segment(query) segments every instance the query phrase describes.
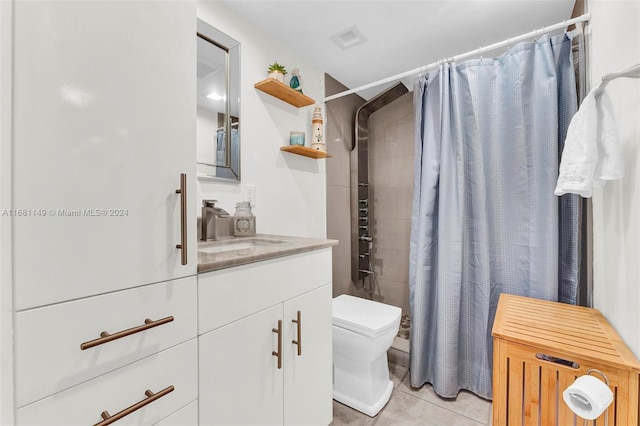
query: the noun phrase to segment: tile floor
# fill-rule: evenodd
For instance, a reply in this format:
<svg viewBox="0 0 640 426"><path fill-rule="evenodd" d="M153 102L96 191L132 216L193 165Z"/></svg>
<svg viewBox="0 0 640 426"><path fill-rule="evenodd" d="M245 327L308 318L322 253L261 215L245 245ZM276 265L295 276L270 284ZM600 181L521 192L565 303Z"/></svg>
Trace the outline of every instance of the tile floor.
<svg viewBox="0 0 640 426"><path fill-rule="evenodd" d="M480 398L469 392L461 391L456 400L446 400L439 397L434 393L430 385L426 385L418 389L411 388L409 382L408 367L389 362L390 370L390 376L394 383L394 389L389 402L376 416L372 418L333 400L333 421L330 426L352 425L357 426L396 426L400 425L415 426L478 426L490 424L491 408L491 402Z"/></svg>

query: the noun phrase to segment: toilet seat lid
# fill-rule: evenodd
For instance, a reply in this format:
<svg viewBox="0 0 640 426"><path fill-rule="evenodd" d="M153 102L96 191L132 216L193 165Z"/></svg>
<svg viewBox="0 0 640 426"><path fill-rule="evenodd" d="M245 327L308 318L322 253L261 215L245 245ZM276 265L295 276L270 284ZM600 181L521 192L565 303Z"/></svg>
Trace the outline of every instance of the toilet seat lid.
<svg viewBox="0 0 640 426"><path fill-rule="evenodd" d="M372 337L377 337L399 326L399 320L402 312L401 308L361 298L343 294L333 299L332 305L333 325Z"/></svg>

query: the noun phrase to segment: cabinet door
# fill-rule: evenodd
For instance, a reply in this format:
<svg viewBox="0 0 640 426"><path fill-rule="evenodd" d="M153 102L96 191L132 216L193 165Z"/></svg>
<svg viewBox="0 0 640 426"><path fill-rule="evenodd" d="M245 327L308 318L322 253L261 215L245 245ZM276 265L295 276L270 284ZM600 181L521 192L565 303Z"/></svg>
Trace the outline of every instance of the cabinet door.
<svg viewBox="0 0 640 426"><path fill-rule="evenodd" d="M282 369L278 369L277 358L271 354L278 349L278 335L272 331L282 318L282 304L259 312L200 336L199 341L199 395L200 425L283 425Z"/></svg>
<svg viewBox="0 0 640 426"><path fill-rule="evenodd" d="M332 317L331 304L332 296L331 283L285 302L284 307L284 318L285 328L284 341L286 345L284 364L284 424L293 426L312 425L328 425L332 419ZM291 342L298 341L299 335L301 342L301 353L298 355L298 345ZM300 323L291 322L297 319L298 310L300 314ZM300 336L297 332L300 325Z"/></svg>
<svg viewBox="0 0 640 426"><path fill-rule="evenodd" d="M88 2L49 1L45 2L14 2L14 138L13 203L23 213L14 220L14 261L16 306L18 310L196 274L195 129L196 23L195 2L139 1L133 2L111 1ZM186 173L188 180L188 264L183 267L177 245L181 241L179 184L181 173Z"/></svg>

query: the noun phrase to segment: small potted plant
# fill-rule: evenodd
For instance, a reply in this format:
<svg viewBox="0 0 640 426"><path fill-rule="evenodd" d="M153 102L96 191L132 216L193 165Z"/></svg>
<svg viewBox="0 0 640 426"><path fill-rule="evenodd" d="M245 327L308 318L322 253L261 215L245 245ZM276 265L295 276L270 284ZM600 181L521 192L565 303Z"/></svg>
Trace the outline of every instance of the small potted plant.
<svg viewBox="0 0 640 426"><path fill-rule="evenodd" d="M287 73L285 66L280 64L276 62L275 62L269 66L268 71L268 76L277 80L283 83L284 83L284 77Z"/></svg>

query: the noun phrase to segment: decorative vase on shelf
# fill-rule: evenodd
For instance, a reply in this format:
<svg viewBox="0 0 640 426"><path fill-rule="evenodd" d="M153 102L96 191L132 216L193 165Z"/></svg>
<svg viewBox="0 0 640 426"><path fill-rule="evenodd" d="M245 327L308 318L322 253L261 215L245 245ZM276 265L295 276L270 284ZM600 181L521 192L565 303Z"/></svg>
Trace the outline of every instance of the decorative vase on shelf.
<svg viewBox="0 0 640 426"><path fill-rule="evenodd" d="M284 74L278 71L273 71L268 74L269 79L270 78L272 78L284 83Z"/></svg>
<svg viewBox="0 0 640 426"><path fill-rule="evenodd" d="M268 74L269 78L273 78L283 83L284 83L284 78L287 73L285 66L276 62L275 62L268 67Z"/></svg>
<svg viewBox="0 0 640 426"><path fill-rule="evenodd" d="M289 86L300 93L303 93L303 81L298 68L293 68L292 72L292 76L289 83Z"/></svg>
<svg viewBox="0 0 640 426"><path fill-rule="evenodd" d="M305 132L299 131L291 131L290 134L290 145L304 146L305 144Z"/></svg>
<svg viewBox="0 0 640 426"><path fill-rule="evenodd" d="M326 152L326 146L323 139L322 129L323 127L323 122L321 106L316 106L313 113L312 120L312 139L311 148L315 150Z"/></svg>

